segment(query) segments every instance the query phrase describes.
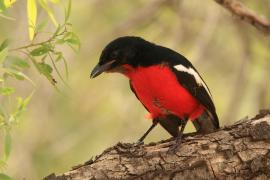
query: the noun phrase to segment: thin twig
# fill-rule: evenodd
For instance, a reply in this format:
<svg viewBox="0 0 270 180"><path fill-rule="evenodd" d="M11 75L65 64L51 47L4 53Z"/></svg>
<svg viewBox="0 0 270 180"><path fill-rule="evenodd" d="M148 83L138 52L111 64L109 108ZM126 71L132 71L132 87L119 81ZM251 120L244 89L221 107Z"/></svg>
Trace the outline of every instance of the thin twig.
<svg viewBox="0 0 270 180"><path fill-rule="evenodd" d="M26 49L32 47L41 45L45 43L49 43L55 40L56 37L63 35L66 31L66 29L64 29L64 31L59 34L55 35L51 37L47 40L42 42L34 43L33 43L23 46L16 48L8 50L10 51L15 51L23 49Z"/></svg>
<svg viewBox="0 0 270 180"><path fill-rule="evenodd" d="M50 59L55 70L57 74L64 84L65 86L70 88L70 86L69 86L67 82L66 84L66 82L59 71L50 53L48 53Z"/></svg>
<svg viewBox="0 0 270 180"><path fill-rule="evenodd" d="M270 34L270 21L268 20L263 16L258 14L252 10L248 8L240 2L236 0L215 0L215 2L216 2L222 6L227 9L234 15L244 21L252 25L259 30L267 34Z"/></svg>

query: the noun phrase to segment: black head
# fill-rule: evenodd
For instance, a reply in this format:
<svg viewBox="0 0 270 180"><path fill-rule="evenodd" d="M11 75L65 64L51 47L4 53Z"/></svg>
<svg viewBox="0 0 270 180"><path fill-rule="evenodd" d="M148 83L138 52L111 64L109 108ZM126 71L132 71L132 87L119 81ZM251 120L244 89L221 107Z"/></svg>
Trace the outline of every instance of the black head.
<svg viewBox="0 0 270 180"><path fill-rule="evenodd" d="M145 56L147 51L148 52L152 50L155 45L139 37L128 36L122 37L121 37L114 40L107 45L102 52L101 56L100 57L99 62L92 71L90 77L93 78L97 76L103 72L117 71L116 69L122 65L127 64L128 64L134 67L139 66L141 62L139 61Z"/></svg>

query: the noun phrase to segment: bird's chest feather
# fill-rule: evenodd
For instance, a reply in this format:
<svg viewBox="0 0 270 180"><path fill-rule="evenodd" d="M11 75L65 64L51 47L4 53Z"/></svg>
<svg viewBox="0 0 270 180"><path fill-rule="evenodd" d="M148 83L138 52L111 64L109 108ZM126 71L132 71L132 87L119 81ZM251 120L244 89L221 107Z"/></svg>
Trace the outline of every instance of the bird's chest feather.
<svg viewBox="0 0 270 180"><path fill-rule="evenodd" d="M140 100L146 107L151 114L155 117L162 115L170 114L174 114L182 117L183 116L192 113L199 105L195 98L194 99L191 95L178 81L175 74L171 71L169 67L165 65L154 65L149 67L139 67L135 69L128 71L125 75L129 77L130 80L135 92Z"/></svg>

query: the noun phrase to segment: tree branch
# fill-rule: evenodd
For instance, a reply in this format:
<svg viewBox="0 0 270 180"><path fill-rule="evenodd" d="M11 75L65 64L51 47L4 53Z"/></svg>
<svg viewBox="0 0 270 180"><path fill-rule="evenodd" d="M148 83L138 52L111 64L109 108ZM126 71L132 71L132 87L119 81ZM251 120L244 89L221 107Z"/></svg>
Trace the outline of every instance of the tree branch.
<svg viewBox="0 0 270 180"><path fill-rule="evenodd" d="M257 14L252 10L251 10L243 5L243 4L236 0L215 0L216 2L222 6L227 9L233 14L237 17L246 22L252 25L258 29L259 30L267 34L270 34L270 21L268 20L263 16Z"/></svg>
<svg viewBox="0 0 270 180"><path fill-rule="evenodd" d="M87 162L72 169L72 170L61 175L52 174L43 179L45 180L96 179L226 179L230 178L237 179L248 179L252 178L259 179L266 179L270 177L270 110L262 110L256 117L238 122L232 126L226 127L210 134L204 135L192 134L185 137L181 146L175 154L168 153L168 148L176 142L173 140L169 140L138 146L127 143L119 143L113 147L107 149L93 160Z"/></svg>

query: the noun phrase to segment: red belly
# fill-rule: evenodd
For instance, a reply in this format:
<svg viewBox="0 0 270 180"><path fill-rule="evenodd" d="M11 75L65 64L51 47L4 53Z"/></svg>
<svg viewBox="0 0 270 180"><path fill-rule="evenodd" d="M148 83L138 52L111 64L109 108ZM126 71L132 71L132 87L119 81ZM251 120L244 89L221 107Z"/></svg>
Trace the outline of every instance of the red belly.
<svg viewBox="0 0 270 180"><path fill-rule="evenodd" d="M179 83L175 75L167 66L155 65L156 66L144 67L139 67L135 69L130 69L130 67L125 67L129 69L124 75L128 76L137 95L140 100L146 107L151 114L152 118L163 116L170 113L182 118L186 115L188 115L190 119L195 119L204 111L204 107Z"/></svg>

